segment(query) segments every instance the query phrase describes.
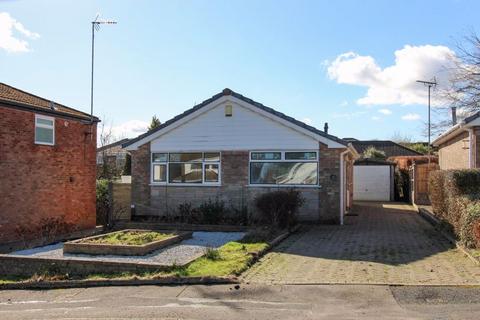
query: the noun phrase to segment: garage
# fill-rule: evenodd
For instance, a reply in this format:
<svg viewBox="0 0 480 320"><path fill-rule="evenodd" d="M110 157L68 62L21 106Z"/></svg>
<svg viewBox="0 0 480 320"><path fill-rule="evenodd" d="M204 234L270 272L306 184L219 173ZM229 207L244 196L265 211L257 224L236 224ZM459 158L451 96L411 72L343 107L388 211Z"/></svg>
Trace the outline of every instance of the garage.
<svg viewBox="0 0 480 320"><path fill-rule="evenodd" d="M354 188L353 199L359 201L392 201L394 196L394 170L395 164L387 161L378 160L364 159L355 162L353 170L354 176L353 182Z"/></svg>

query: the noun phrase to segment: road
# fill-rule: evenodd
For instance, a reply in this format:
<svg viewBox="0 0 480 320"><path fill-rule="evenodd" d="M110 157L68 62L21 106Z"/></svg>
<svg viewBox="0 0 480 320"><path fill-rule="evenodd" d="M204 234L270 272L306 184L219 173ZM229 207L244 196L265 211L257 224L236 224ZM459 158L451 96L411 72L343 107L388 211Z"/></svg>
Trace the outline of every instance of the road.
<svg viewBox="0 0 480 320"><path fill-rule="evenodd" d="M153 319L337 319L480 319L480 287L436 287L353 285L241 285L237 288L233 285L220 285L218 286L170 286L112 287L25 291L0 291L0 319L129 319L134 318Z"/></svg>

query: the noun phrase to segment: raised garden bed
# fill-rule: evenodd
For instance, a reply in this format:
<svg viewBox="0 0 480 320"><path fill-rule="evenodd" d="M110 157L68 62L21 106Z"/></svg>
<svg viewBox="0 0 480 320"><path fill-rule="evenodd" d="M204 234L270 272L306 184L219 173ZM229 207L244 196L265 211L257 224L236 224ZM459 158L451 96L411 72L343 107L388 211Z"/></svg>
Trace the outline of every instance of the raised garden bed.
<svg viewBox="0 0 480 320"><path fill-rule="evenodd" d="M97 236L89 237L64 243L63 250L64 253L84 254L95 255L117 255L138 256L145 255L153 251L172 245L192 236L192 232L188 231L175 232L169 231L156 231L136 229L127 229Z"/></svg>

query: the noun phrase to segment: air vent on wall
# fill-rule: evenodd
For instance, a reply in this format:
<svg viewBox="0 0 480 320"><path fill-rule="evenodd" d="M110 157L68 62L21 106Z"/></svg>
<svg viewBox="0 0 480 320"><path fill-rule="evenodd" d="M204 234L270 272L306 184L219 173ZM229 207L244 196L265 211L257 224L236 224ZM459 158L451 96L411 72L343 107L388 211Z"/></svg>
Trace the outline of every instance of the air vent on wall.
<svg viewBox="0 0 480 320"><path fill-rule="evenodd" d="M225 116L228 117L232 117L233 113L233 106L229 104L225 105Z"/></svg>

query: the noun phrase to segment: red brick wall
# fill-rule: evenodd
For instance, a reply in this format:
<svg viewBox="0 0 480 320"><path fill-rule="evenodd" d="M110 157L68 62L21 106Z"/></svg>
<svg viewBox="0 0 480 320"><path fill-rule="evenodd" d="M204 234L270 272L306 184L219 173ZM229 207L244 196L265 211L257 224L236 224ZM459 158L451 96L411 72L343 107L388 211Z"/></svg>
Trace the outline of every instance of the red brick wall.
<svg viewBox="0 0 480 320"><path fill-rule="evenodd" d="M96 123L91 135L86 135L90 130L90 124L83 124L76 120L66 119L55 117L55 146L38 145L34 143L35 119L35 113L4 107L0 105L0 243L23 240L14 229L21 227L33 230L41 225L49 218L57 218L69 224L70 228L79 230L95 227L96 214L95 208ZM32 234L26 234L26 238L35 236Z"/></svg>

